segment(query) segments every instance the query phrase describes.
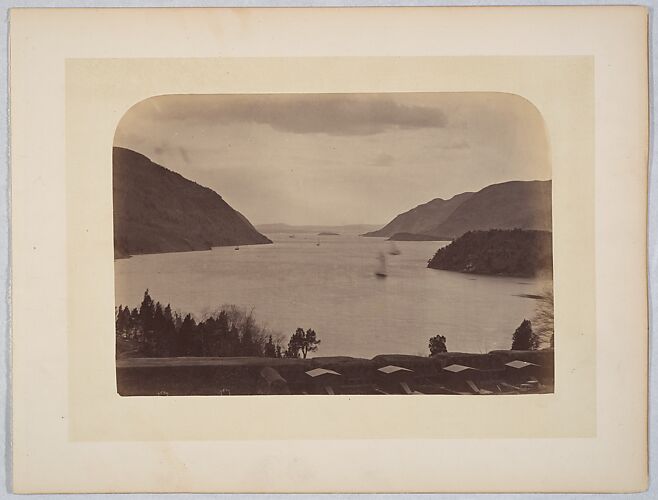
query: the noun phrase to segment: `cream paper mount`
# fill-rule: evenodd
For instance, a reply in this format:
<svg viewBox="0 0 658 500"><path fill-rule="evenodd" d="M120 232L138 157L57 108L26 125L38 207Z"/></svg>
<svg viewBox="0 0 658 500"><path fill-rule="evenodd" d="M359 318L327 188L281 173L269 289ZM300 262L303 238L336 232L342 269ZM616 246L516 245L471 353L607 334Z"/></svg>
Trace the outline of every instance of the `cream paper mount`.
<svg viewBox="0 0 658 500"><path fill-rule="evenodd" d="M14 487L17 492L222 491L390 491L631 491L646 487L646 385L647 381L646 234L647 88L646 11L641 8L258 9L17 9L11 16L13 459ZM219 398L215 397L121 398L116 392L112 231L111 149L116 124L132 105L147 98L167 94L475 92L509 92L528 100L542 114L549 137L553 182L554 286L557 340L555 394L492 398L370 396Z"/></svg>

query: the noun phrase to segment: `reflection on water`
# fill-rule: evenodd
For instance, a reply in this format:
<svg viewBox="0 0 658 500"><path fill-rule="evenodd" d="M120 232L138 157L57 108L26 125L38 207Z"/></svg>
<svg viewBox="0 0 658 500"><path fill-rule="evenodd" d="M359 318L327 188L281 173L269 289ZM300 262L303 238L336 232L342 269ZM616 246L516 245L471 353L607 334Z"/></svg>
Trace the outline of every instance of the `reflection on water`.
<svg viewBox="0 0 658 500"><path fill-rule="evenodd" d="M286 234L268 234L275 244L267 245L216 248L211 251L137 256L115 262L117 304L139 306L145 288L149 288L152 297L181 311L190 312L199 317L226 304L236 304L254 310L258 322L289 336L297 327L314 328L322 341L316 356L341 355L372 357L377 354L396 353L428 355L428 338L439 333L446 336L449 351L479 352L510 348L513 332L523 319L532 317L536 301L528 297L539 293L548 283L531 280L467 275L425 268L427 261L444 242L397 242L398 255L386 255L386 279L375 277L380 252L389 252L389 243L380 238L364 238L357 235L319 236L312 234L298 234L293 239Z"/></svg>

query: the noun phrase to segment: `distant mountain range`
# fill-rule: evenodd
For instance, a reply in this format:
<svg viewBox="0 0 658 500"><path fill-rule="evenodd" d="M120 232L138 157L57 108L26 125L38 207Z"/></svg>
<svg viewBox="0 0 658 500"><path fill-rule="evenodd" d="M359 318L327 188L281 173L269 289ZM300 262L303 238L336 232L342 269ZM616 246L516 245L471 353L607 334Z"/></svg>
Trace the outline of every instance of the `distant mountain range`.
<svg viewBox="0 0 658 500"><path fill-rule="evenodd" d="M413 233L401 232L397 232L387 239L393 241L446 241L452 239L448 237L443 237L432 235Z"/></svg>
<svg viewBox="0 0 658 500"><path fill-rule="evenodd" d="M299 234L304 233L327 233L342 234L344 233L359 234L370 231L373 231L382 226L371 224L357 224L337 226L309 225L291 225L283 223L274 223L270 224L262 224L256 225L256 229L261 232L266 234L277 233Z"/></svg>
<svg viewBox="0 0 658 500"><path fill-rule="evenodd" d="M453 239L469 231L493 229L530 229L552 231L551 205L551 180L548 181L512 181L488 186L475 193L469 192L459 194L447 200L438 198L414 208L397 216L385 226L377 231L367 232L362 236L385 237L392 239L402 239L398 233L404 233L404 239L413 239L413 235L418 235L418 239L425 239L429 236L439 239Z"/></svg>
<svg viewBox="0 0 658 500"><path fill-rule="evenodd" d="M219 194L157 164L145 156L129 149L114 147L113 152L114 243L115 259L137 254L206 250L214 246L249 245L271 243L269 239L257 231L245 217L225 202Z"/></svg>
<svg viewBox="0 0 658 500"><path fill-rule="evenodd" d="M366 236L388 237L393 240L441 240L454 239L469 231L493 229L519 229L551 230L551 181L514 181L491 185L475 193L469 192L459 194L447 200L437 198L399 215L379 230L379 225L357 224L340 226L271 224L260 225L256 228L239 212L226 203L219 194L157 164L145 156L132 150L114 147L113 156L114 235L115 259L138 254L204 250L217 246L250 245L272 243L263 233L315 233L362 234Z"/></svg>

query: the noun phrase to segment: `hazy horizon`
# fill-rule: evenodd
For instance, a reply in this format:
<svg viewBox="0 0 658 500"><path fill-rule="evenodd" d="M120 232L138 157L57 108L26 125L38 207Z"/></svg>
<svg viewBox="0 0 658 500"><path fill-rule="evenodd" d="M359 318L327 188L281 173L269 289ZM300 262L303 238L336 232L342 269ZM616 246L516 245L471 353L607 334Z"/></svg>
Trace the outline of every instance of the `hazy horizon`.
<svg viewBox="0 0 658 500"><path fill-rule="evenodd" d="M135 150L159 164L219 193L230 205L248 218L253 225L280 224L303 226L385 225L398 214L437 198L448 199L463 192L479 190L494 183L551 179L548 143L541 114L527 101L511 94L489 93L415 93L407 94L174 95L153 97L135 105L124 115L117 128L113 145Z"/></svg>

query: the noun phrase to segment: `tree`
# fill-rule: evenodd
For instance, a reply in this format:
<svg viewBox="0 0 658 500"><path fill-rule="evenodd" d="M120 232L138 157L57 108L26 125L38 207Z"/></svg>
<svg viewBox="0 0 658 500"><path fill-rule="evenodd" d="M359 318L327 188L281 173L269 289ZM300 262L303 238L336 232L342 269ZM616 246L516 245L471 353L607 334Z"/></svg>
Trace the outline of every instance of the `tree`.
<svg viewBox="0 0 658 500"><path fill-rule="evenodd" d="M155 310L155 305L149 294L149 290L147 288L144 293L143 300L139 309L139 325L141 328L141 334L144 339L149 339L154 328L153 322Z"/></svg>
<svg viewBox="0 0 658 500"><path fill-rule="evenodd" d="M164 313L164 317L167 322L171 322L173 325L173 317L171 307L168 303L164 310L163 315Z"/></svg>
<svg viewBox="0 0 658 500"><path fill-rule="evenodd" d="M316 333L313 329L309 329L304 332L303 328L297 328L295 332L291 337L289 341L286 357L291 357L298 358L301 352L304 359L306 359L308 352L316 351L321 341L317 337Z"/></svg>
<svg viewBox="0 0 658 500"><path fill-rule="evenodd" d="M164 333L166 328L163 310L161 305L158 301L153 308L153 315L150 321L150 328L144 332L148 355L155 357L166 355L166 348L164 340Z"/></svg>
<svg viewBox="0 0 658 500"><path fill-rule="evenodd" d="M119 305L118 309L115 310L115 329L117 333L121 332L122 331L122 327L123 309L122 305Z"/></svg>
<svg viewBox="0 0 658 500"><path fill-rule="evenodd" d="M188 313L183 320L180 328L177 334L175 351L177 356L190 356L193 352L193 342L196 331L196 321Z"/></svg>
<svg viewBox="0 0 658 500"><path fill-rule="evenodd" d="M511 348L513 350L531 350L533 347L533 335L532 326L530 320L524 319L520 325L516 330L513 335L513 340Z"/></svg>
<svg viewBox="0 0 658 500"><path fill-rule="evenodd" d="M261 350L258 341L258 329L255 323L255 320L251 312L244 316L242 323L242 334L240 340L240 354L244 356L261 356Z"/></svg>
<svg viewBox="0 0 658 500"><path fill-rule="evenodd" d="M228 333L226 345L224 352L225 352L224 356L235 356L239 355L240 343L239 330L234 323L230 328Z"/></svg>
<svg viewBox="0 0 658 500"><path fill-rule="evenodd" d="M171 307L168 305L163 309L161 302L155 302L154 311L152 321L152 330L145 332L145 339L147 344L149 356L158 357L170 357L174 352L175 336L176 332L171 311Z"/></svg>
<svg viewBox="0 0 658 500"><path fill-rule="evenodd" d="M533 349L553 348L554 344L554 299L552 287L542 293L537 301L537 306L533 320L533 328L534 332Z"/></svg>
<svg viewBox="0 0 658 500"><path fill-rule="evenodd" d="M116 333L124 338L126 338L130 329L130 312L128 307L123 308L121 304L117 310L116 317Z"/></svg>
<svg viewBox="0 0 658 500"><path fill-rule="evenodd" d="M252 311L247 311L234 305L225 305L212 314L205 315L203 319L197 323L191 314L183 313L173 310L170 304L165 305L154 301L146 290L140 306L131 310L128 306L119 305L115 310L117 347L121 341L136 340L138 345L134 347L130 345L131 352L142 357L173 357L184 356L217 357L230 356L275 357L280 358L284 356L281 334L268 330L257 323ZM292 355L298 357L316 349L319 342L313 329L301 334L298 345L293 343Z"/></svg>
<svg viewBox="0 0 658 500"><path fill-rule="evenodd" d="M217 314L211 315L203 322L198 325L203 335L203 356L210 356L214 357L226 355L229 329L226 312L223 309Z"/></svg>
<svg viewBox="0 0 658 500"><path fill-rule="evenodd" d="M439 353L443 353L447 351L446 337L441 335L437 335L430 338L429 343L430 356L433 356Z"/></svg>
<svg viewBox="0 0 658 500"><path fill-rule="evenodd" d="M269 335L268 340L264 347L263 353L265 357L277 357L276 354L276 349L275 345L273 341L272 335Z"/></svg>

